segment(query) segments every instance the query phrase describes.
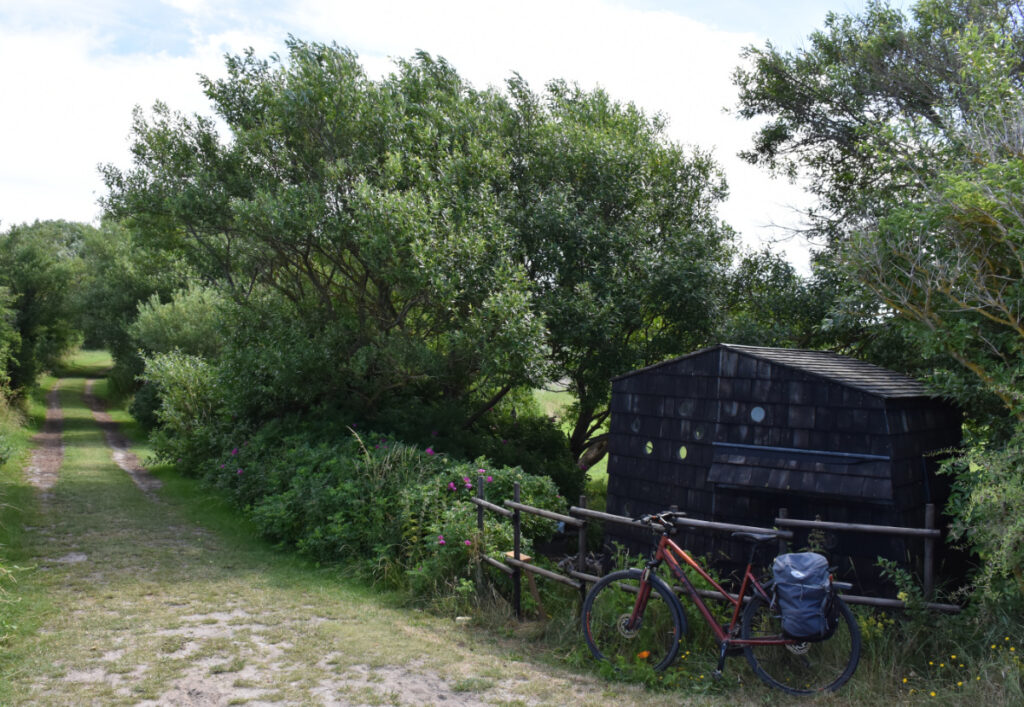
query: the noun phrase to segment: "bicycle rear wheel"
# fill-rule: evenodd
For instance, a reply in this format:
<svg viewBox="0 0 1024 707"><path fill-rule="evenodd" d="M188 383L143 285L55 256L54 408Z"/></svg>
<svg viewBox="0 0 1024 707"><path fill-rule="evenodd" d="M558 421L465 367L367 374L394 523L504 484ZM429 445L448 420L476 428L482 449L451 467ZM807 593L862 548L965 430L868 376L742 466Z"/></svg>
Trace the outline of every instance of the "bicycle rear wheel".
<svg viewBox="0 0 1024 707"><path fill-rule="evenodd" d="M680 643L686 632L685 616L679 601L665 582L653 574L650 575L650 595L639 621L630 627L630 620L641 584L642 570L631 569L611 573L596 583L585 599L582 612L582 623L588 647L596 658L609 661L618 667L643 664L651 665L656 670L662 670L674 660L678 652Z"/></svg>
<svg viewBox="0 0 1024 707"><path fill-rule="evenodd" d="M762 646L744 646L744 653L751 667L761 680L771 686L792 694L811 694L819 692L834 691L847 682L856 669L859 659L861 643L860 631L855 618L845 603L837 597L840 619L834 634L826 641ZM762 597L754 596L743 613L741 638L782 638L781 616L777 608L770 607Z"/></svg>

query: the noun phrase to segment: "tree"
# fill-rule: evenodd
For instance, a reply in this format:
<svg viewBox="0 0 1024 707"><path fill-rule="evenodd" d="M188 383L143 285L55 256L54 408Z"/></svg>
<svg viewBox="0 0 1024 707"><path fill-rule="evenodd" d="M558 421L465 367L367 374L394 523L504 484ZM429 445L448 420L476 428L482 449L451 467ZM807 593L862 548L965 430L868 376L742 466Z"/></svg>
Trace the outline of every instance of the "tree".
<svg viewBox="0 0 1024 707"><path fill-rule="evenodd" d="M119 394L129 395L139 386L136 377L144 371L138 344L127 330L137 316L139 304L154 296L166 301L176 289L185 287L195 277L181 255L170 250L147 247L146 239L113 219L105 219L98 229L89 228L84 232L79 254L81 261L79 273L74 287L68 288L68 307L77 328L82 331L85 345L109 349L114 359L114 368L108 375L112 388Z"/></svg>
<svg viewBox="0 0 1024 707"><path fill-rule="evenodd" d="M529 283L520 267L509 259L510 240L499 209L498 191L506 173L498 126L507 114L507 104L495 93L470 89L447 63L421 53L380 82L369 81L353 53L341 48L289 39L287 59L258 60L251 51L228 59L228 78L203 81L205 92L233 134L228 144L218 137L213 120L180 116L157 104L152 123L137 112L134 128L134 167L126 172L107 166L107 211L123 217L154 244L184 252L202 279L222 285L236 301L255 310L268 307L282 314L263 321L284 327L275 333L261 326L237 333L236 352L260 338L326 346L305 403L348 398L369 415L396 394L455 400L485 408L495 392L540 380L541 324L529 308ZM279 367L264 359L251 374L264 389L280 388Z"/></svg>
<svg viewBox="0 0 1024 707"><path fill-rule="evenodd" d="M551 82L542 96L535 93L517 76L507 83L515 110L508 126L511 160L510 193L507 208L517 256L533 287L534 308L546 323L550 379L565 382L577 401L571 415L570 449L583 468L602 458L606 444L602 429L609 416L610 378L707 344L715 326L724 274L730 260L732 232L716 218L716 206L726 193L725 180L709 155L698 150L688 151L666 139L663 119L647 116L634 105L616 102L601 90L585 91L560 81Z"/></svg>
<svg viewBox="0 0 1024 707"><path fill-rule="evenodd" d="M929 377L936 387L965 406L972 420L968 447L945 468L956 475L948 510L953 516L952 533L976 552L983 563L977 579L989 598L1024 592L1021 473L1024 432L1024 70L1024 6L1020 2L921 0L913 7L914 23L880 3L872 3L863 17L828 19L829 34L815 34L811 50L798 56L753 52L758 62L754 73L739 73L746 113L779 111L776 119L763 130L752 158L775 166L806 167L830 218L817 222L821 232L831 237L826 272L854 285L864 306L861 320L896 329L912 350L935 362L956 362L936 366ZM841 80L863 88L865 100L842 88Z"/></svg>
<svg viewBox="0 0 1024 707"><path fill-rule="evenodd" d="M884 0L871 0L861 15L828 14L824 29L810 35L808 48L782 53L769 42L764 48L748 47L743 54L748 65L733 72L739 92L738 114L746 119L768 118L756 133L753 148L742 155L749 161L785 176L803 175L820 203L809 212L812 234L831 242L868 227L892 205L921 193L919 175L932 174L948 159L951 131L955 131L979 88L963 71L967 59L954 39L972 27L990 26L1007 41L1016 59L1003 68L1008 75L1019 77L1024 69L1024 34L1020 33L1021 7L1019 0L920 0L912 6L910 18Z"/></svg>
<svg viewBox="0 0 1024 707"><path fill-rule="evenodd" d="M978 148L978 136L1014 122L991 114L991 108L1019 95L1024 67L1024 5L1003 0L919 0L908 17L882 2L871 2L861 16L828 15L825 31L813 33L808 49L784 54L771 47L747 50L753 68L736 71L741 116L771 115L746 158L785 173L806 172L821 207L812 214L815 233L825 237L829 247L817 257L818 274L847 282L845 304L855 304L860 329L896 328L907 346L902 369L927 373L938 389L956 397L983 424L999 428L1007 410L1018 411L1011 399L1019 380L1007 371L1017 356L1018 344L1006 335L1016 327L1011 281L1020 275L1012 236L1006 237L1005 206L993 203L1013 192L1015 178L1012 160L994 166L989 148ZM986 190L992 193L987 215L979 200ZM990 403L994 394L1002 403L1001 411ZM833 316L850 319L849 309Z"/></svg>
<svg viewBox="0 0 1024 707"><path fill-rule="evenodd" d="M67 308L68 284L74 281L78 267L78 251L88 226L61 221L37 222L31 225L14 226L0 235L0 288L6 288L13 316L13 326L17 333L17 337L7 337L10 350L8 357L10 387L15 390L22 390L35 384L37 376L44 370L56 364L61 356L78 341L79 334Z"/></svg>
<svg viewBox="0 0 1024 707"><path fill-rule="evenodd" d="M7 287L0 286L0 400L4 400L4 393L9 389L11 369L16 362L13 357L15 352L20 348L20 335L15 326L16 313L13 307L13 299Z"/></svg>
<svg viewBox="0 0 1024 707"><path fill-rule="evenodd" d="M414 415L422 427L440 419L467 434L490 434L489 410L512 407L521 389L564 378L579 400L570 441L573 454L586 465L603 454L601 427L608 415L610 377L708 343L730 250L731 231L714 216L726 185L710 156L668 142L662 121L604 94L554 82L538 97L517 77L508 83L508 94L474 90L443 60L421 53L378 82L368 79L351 51L290 39L287 58L257 59L252 52L228 59L228 78L202 83L217 112L231 131L231 141L221 140L211 119L180 116L159 103L149 118L137 111L133 132L134 167L127 171L106 167L107 208L152 248L183 253L202 284L222 287L234 303L218 365L224 404L236 418L256 421L341 400L362 419Z"/></svg>
<svg viewBox="0 0 1024 707"><path fill-rule="evenodd" d="M1002 402L1004 411L1024 423L1024 200L1024 95L997 103L959 134L967 157L929 181L927 197L894 210L879 220L876 228L858 235L844 251L852 274L868 284L874 293L911 325L926 349L946 352L975 377L976 382Z"/></svg>
<svg viewBox="0 0 1024 707"><path fill-rule="evenodd" d="M767 248L765 251L744 253L729 272L719 340L740 344L804 348L814 348L822 343L821 323L826 317L834 298L834 292L828 291L823 280L812 280L801 277L785 259Z"/></svg>

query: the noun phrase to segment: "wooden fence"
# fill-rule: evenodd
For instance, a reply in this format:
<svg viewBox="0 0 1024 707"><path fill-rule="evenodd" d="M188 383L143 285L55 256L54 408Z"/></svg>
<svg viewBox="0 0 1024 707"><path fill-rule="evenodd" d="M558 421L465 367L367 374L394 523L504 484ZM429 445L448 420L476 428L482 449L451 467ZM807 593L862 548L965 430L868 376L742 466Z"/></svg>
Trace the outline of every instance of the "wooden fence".
<svg viewBox="0 0 1024 707"><path fill-rule="evenodd" d="M481 561L511 576L513 584L513 608L518 619L522 617L522 577L525 572L535 597L539 601L533 579L534 574L578 589L582 601L587 591L587 583L597 582L601 577L586 572L586 529L588 522L614 523L645 528L638 519L587 509L585 496L580 496L579 505L570 507L569 516L520 503L520 486L515 484L512 498L500 506L486 500L483 495L484 483L477 483L477 495L470 500L477 505L477 527L483 533L485 514L489 512L510 520L513 526L513 549L501 558L481 554ZM779 539L779 553L787 552L787 541L793 540L794 532L785 528L815 529L924 538L923 590L926 598L931 598L934 588L934 545L941 537L941 531L935 528L935 509L932 503L926 507L925 528L912 528L794 519L789 518L786 508L780 509L774 529L694 519L682 517L676 519L676 525L727 532L750 532L772 534ZM521 553L521 513L526 513L564 523L567 531L573 527L576 531L578 549L575 568L564 574L532 565L529 558ZM843 594L846 603L888 608L905 609L906 605L902 600ZM960 612L960 606L927 601L924 606L930 610L951 613ZM705 598L722 599L721 595L714 591L697 590ZM852 585L837 583L841 588L849 589Z"/></svg>

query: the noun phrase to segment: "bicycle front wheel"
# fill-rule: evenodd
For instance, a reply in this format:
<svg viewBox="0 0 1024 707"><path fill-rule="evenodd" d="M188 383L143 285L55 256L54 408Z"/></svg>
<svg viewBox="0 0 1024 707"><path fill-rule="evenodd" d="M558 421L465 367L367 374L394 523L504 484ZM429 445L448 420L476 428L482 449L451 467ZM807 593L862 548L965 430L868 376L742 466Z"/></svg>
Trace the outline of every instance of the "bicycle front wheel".
<svg viewBox="0 0 1024 707"><path fill-rule="evenodd" d="M589 649L596 658L609 661L617 667L645 664L652 666L654 670L662 670L674 660L686 631L685 616L679 601L666 583L654 574L650 575L650 595L638 620L630 622L641 585L642 570L632 569L611 573L596 583L585 599L582 612L582 624Z"/></svg>
<svg viewBox="0 0 1024 707"><path fill-rule="evenodd" d="M826 641L757 646L744 646L744 653L751 667L762 681L787 693L803 695L836 690L848 681L856 669L860 657L861 635L855 618L845 603L837 597L840 619L834 634ZM754 596L743 613L741 635L745 639L758 638L783 639L781 616L777 608L770 607L762 597Z"/></svg>

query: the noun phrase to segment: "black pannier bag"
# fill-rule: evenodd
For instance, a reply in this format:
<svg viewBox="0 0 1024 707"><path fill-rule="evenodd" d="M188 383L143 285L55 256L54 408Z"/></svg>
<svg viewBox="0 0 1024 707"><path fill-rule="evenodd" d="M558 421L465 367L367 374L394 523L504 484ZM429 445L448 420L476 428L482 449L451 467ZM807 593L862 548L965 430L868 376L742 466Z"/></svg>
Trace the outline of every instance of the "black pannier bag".
<svg viewBox="0 0 1024 707"><path fill-rule="evenodd" d="M839 619L838 608L826 558L818 553L805 552L784 554L777 557L773 564L773 583L775 591L775 600L781 613L783 632L787 637L807 642L824 640L832 636Z"/></svg>

